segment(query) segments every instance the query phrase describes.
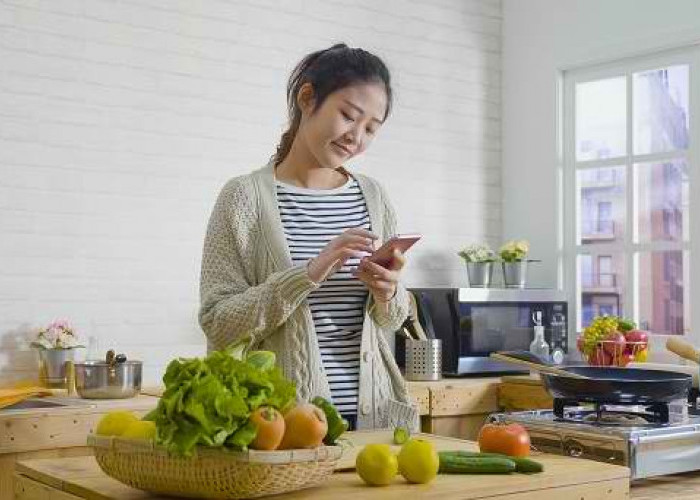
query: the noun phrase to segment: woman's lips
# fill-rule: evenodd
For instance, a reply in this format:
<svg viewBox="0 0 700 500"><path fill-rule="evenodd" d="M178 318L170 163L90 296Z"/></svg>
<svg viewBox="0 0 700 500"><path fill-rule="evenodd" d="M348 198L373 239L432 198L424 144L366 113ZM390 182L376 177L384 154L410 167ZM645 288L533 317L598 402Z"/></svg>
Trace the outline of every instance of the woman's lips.
<svg viewBox="0 0 700 500"><path fill-rule="evenodd" d="M335 142L332 142L333 147L334 146L346 156L350 156L352 155L351 151Z"/></svg>

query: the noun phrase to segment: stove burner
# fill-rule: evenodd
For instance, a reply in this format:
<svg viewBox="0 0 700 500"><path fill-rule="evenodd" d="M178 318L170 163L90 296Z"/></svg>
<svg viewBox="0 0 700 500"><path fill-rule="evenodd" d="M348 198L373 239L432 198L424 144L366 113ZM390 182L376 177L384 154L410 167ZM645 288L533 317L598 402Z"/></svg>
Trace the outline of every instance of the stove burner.
<svg viewBox="0 0 700 500"><path fill-rule="evenodd" d="M567 411L566 407L578 407L581 403L575 400L555 398L553 408L555 420L566 422L581 423L589 423L593 425L608 426L650 426L669 423L669 407L667 403L651 403L644 406L637 403L616 403L612 404L596 403L594 409L588 410L577 409ZM618 409L619 406L643 406L645 411L626 411Z"/></svg>

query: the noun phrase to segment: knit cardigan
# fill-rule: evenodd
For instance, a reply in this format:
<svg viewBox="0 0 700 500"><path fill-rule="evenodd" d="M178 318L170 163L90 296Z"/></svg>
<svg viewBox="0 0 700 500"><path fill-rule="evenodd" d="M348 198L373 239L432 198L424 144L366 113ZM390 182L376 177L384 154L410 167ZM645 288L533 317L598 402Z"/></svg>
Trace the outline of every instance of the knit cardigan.
<svg viewBox="0 0 700 500"><path fill-rule="evenodd" d="M317 395L330 399L330 390L322 364L316 333L306 297L319 286L310 280L305 266L294 266L284 235L275 190L274 166L270 164L249 174L231 179L224 187L219 195L210 218L204 245L201 272L199 322L207 337L209 349L220 349L243 337L250 336L252 348L274 351L283 373L296 383L298 400L307 401ZM388 304L374 306L370 293L366 304L362 331L357 428L384 428L399 415L413 414L411 424L415 427L415 408L410 402L404 380L396 364L387 338L399 329L409 312L409 298L407 290L399 284L396 295ZM396 220L394 211L384 191L377 182L363 175L352 174L357 180L365 199L373 232L384 242L396 231Z"/></svg>

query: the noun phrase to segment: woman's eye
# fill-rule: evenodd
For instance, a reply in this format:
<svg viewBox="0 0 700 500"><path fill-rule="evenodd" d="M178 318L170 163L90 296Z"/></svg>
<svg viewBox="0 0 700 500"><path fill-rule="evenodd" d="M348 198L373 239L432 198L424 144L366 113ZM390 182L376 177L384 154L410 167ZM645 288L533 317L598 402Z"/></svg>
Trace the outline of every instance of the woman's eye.
<svg viewBox="0 0 700 500"><path fill-rule="evenodd" d="M343 111L340 112L345 120L351 122L355 120L350 116L350 115Z"/></svg>
<svg viewBox="0 0 700 500"><path fill-rule="evenodd" d="M376 132L377 131L371 128L367 128L366 130L367 134L371 136L375 134Z"/></svg>

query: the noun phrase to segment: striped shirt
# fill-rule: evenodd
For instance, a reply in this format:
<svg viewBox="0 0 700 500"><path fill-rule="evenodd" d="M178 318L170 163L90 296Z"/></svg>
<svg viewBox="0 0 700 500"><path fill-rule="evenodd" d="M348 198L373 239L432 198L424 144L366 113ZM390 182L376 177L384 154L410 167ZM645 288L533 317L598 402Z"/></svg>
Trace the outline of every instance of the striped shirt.
<svg viewBox="0 0 700 500"><path fill-rule="evenodd" d="M342 414L356 414L358 401L361 334L363 325L364 307L368 292L364 284L350 273L360 263L358 258L348 260L337 272L326 279L319 288L308 295L308 301L318 339L322 362L330 387L333 403ZM277 196L283 229L294 265L305 265L308 260L317 256L330 241L348 229L358 227L370 230L369 216L363 195L356 180L351 177L346 184L338 188L327 190L318 190L303 188L277 182Z"/></svg>

